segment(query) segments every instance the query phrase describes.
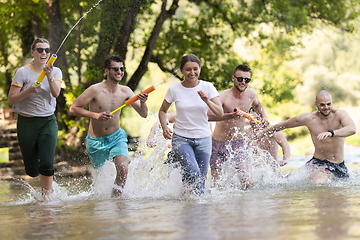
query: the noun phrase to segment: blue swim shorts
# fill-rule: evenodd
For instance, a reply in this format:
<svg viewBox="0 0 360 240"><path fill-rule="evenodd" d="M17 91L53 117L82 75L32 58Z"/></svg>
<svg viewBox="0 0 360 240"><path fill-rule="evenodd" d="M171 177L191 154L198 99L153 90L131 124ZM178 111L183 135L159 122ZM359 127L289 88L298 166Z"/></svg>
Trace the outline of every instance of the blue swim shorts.
<svg viewBox="0 0 360 240"><path fill-rule="evenodd" d="M123 129L119 129L111 134L107 136L103 137L94 137L88 134L86 137L86 148L89 158L94 169L98 169L107 161L113 160L114 157L121 155L128 157L128 153L127 136Z"/></svg>

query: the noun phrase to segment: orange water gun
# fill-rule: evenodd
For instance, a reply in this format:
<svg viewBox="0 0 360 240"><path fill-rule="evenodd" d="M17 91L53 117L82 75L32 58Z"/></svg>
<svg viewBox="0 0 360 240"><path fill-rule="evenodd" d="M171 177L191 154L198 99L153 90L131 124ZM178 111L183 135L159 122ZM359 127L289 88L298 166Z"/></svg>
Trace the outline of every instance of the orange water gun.
<svg viewBox="0 0 360 240"><path fill-rule="evenodd" d="M112 114L123 108L123 107L131 105L133 103L139 99L138 96L139 95L136 95L126 101L125 102L125 103L116 109L109 113ZM148 94L155 90L155 87L153 86L150 87L140 92L140 94L143 93L148 93Z"/></svg>
<svg viewBox="0 0 360 240"><path fill-rule="evenodd" d="M45 76L45 72L43 69L40 74L37 79L37 80L34 84L37 86L39 86L43 80ZM45 64L49 65L50 63L54 63L57 58L57 55L55 54L53 54L49 59L47 63Z"/></svg>
<svg viewBox="0 0 360 240"><path fill-rule="evenodd" d="M235 108L234 111L236 113L241 113L243 114L242 117L246 118L253 121L260 123L263 123L258 120L254 118L249 114L239 109Z"/></svg>

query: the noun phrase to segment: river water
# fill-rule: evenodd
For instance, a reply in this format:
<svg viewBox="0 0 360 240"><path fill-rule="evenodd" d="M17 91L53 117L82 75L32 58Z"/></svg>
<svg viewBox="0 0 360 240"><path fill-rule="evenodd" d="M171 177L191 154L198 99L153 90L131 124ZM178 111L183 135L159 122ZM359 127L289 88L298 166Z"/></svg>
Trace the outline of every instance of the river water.
<svg viewBox="0 0 360 240"><path fill-rule="evenodd" d="M349 147L346 151L346 161L351 173L351 178L346 181L334 181L323 184L315 184L309 181L301 167L311 156L292 157L288 165L281 168L281 172L267 164L263 155L257 156L258 162L254 174L254 187L249 190L242 190L233 172L223 175L224 179L216 186L209 180L207 184L206 193L201 196L185 195L182 190L179 171L158 159L164 158L164 149L156 150L141 156L134 157L130 165L128 179L122 198L111 198L112 181L115 173L113 164L108 162L94 178L87 177L74 179L58 177L54 186L53 201L46 203L38 201L40 191L36 181L28 183L18 179L0 181L0 239L174 239L250 239L272 239L276 240L307 239L360 239L360 192L359 173L360 149ZM288 177L283 177L289 173Z"/></svg>

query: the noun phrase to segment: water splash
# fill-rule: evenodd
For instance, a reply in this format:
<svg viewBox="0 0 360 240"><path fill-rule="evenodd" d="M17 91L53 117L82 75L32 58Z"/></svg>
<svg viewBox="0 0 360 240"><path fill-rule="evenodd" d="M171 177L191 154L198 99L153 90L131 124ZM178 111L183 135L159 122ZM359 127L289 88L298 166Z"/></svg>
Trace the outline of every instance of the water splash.
<svg viewBox="0 0 360 240"><path fill-rule="evenodd" d="M251 165L253 170L251 172L253 184L252 188L248 190L244 190L243 182L241 181L243 172L237 170L235 165L230 160L224 163L220 180L215 185L209 173L207 178L205 194L201 196L192 196L184 195L184 188L182 184L181 170L174 164L166 164L167 155L170 149L168 141L164 139L159 128L155 136L156 146L152 148L147 147L144 141L139 143L139 150L130 159L128 178L122 194L121 199L145 199L184 200L188 200L200 202L205 201L222 201L229 197L246 194L250 191L261 191L267 189L273 189L285 187L306 187L314 185L310 180L311 171L304 166L297 169L289 174L284 174L276 161L268 152L257 147L249 146L247 150L252 159ZM94 174L93 178L85 179L64 179L65 183L53 183L52 201L46 204L54 205L72 201L82 201L90 199L111 199L116 172L114 162L108 161ZM20 200L12 201L11 205L35 203L44 204L40 202L41 197L41 193L37 192L29 183L17 178L14 178L7 181L11 184L19 185L24 187L30 192L26 195L22 194ZM345 183L335 182L325 183L334 186L341 186ZM348 180L349 184L356 184L356 178ZM155 113L151 120L158 118ZM10 190L8 194L14 194ZM232 154L237 154L235 150Z"/></svg>
<svg viewBox="0 0 360 240"><path fill-rule="evenodd" d="M30 193L26 194L18 200L16 201L11 202L10 205L13 205L24 204L36 201L40 201L42 198L41 194L40 194L28 183L22 179L13 177L9 177L11 178L6 178L1 180L5 180L11 185L15 185L20 186L26 188L29 192Z"/></svg>
<svg viewBox="0 0 360 240"><path fill-rule="evenodd" d="M79 19L73 26L69 31L63 40L58 48L55 53L56 56L58 52L59 51L66 40L72 31L86 15L89 13L103 1L104 0L100 0L96 3L81 17Z"/></svg>
<svg viewBox="0 0 360 240"><path fill-rule="evenodd" d="M177 72L181 69L177 69L171 72L171 74L173 74L166 79L160 83L155 86L155 87L159 87L158 86L168 82L169 81L174 78L177 78Z"/></svg>

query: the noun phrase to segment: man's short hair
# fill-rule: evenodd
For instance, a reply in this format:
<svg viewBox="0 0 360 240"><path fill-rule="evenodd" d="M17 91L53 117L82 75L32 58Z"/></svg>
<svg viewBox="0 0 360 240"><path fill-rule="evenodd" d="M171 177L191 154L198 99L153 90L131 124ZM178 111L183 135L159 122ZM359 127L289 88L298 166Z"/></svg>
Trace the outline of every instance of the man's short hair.
<svg viewBox="0 0 360 240"><path fill-rule="evenodd" d="M245 65L238 65L234 70L234 75L236 72L237 71L250 72L251 74L251 68Z"/></svg>
<svg viewBox="0 0 360 240"><path fill-rule="evenodd" d="M104 62L104 68L105 68L109 69L111 66L111 62L120 62L124 63L124 61L122 57L117 55L110 55Z"/></svg>

